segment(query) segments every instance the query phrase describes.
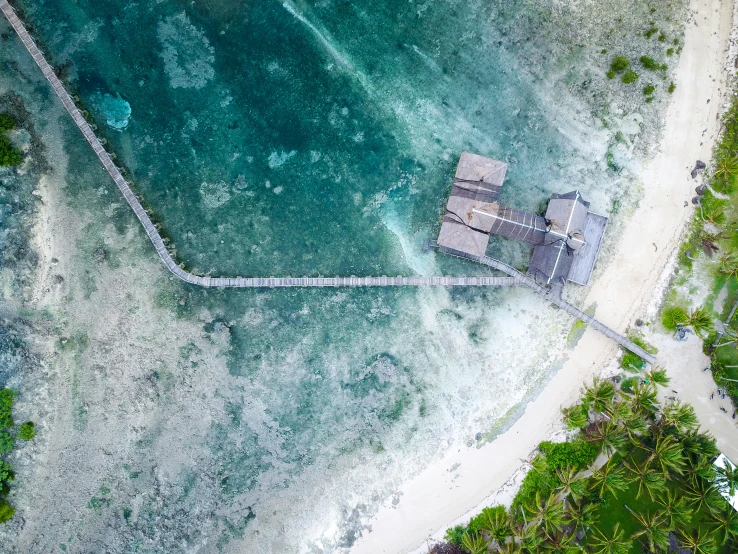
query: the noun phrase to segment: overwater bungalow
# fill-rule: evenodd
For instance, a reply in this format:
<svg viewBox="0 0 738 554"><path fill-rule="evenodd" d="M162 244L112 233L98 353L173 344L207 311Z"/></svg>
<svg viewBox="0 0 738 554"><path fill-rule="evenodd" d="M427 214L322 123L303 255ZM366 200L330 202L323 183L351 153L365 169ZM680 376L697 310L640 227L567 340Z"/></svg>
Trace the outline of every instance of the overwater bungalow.
<svg viewBox="0 0 738 554"><path fill-rule="evenodd" d="M522 241L534 245L533 253L528 273L547 284L571 282L584 286L588 284L598 255L608 218L589 211L590 205L577 190L564 194L552 194L545 215L532 214L500 204L499 199L508 166L503 162L464 151L460 159L436 244L441 251L473 258L484 257L491 234Z"/></svg>

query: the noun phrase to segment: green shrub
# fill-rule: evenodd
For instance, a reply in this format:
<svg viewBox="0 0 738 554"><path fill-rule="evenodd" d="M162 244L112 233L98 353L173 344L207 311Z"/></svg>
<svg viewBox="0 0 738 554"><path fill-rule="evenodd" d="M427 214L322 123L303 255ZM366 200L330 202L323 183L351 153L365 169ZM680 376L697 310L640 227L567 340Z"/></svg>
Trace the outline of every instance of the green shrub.
<svg viewBox="0 0 738 554"><path fill-rule="evenodd" d="M654 97L652 96L650 96L645 99L646 104L647 103L651 103L654 99Z"/></svg>
<svg viewBox="0 0 738 554"><path fill-rule="evenodd" d="M14 515L15 511L13 507L4 500L0 500L0 523L4 523L11 519Z"/></svg>
<svg viewBox="0 0 738 554"><path fill-rule="evenodd" d="M564 420L569 430L573 430L582 428L586 426L589 420L588 408L582 403L581 403L561 410L564 416Z"/></svg>
<svg viewBox="0 0 738 554"><path fill-rule="evenodd" d="M448 542L456 545L461 546L463 538L467 531L466 527L460 525L447 529L443 539Z"/></svg>
<svg viewBox="0 0 738 554"><path fill-rule="evenodd" d="M635 71L631 70L629 70L622 76L621 81L626 84L630 84L633 83L638 80L638 75Z"/></svg>
<svg viewBox="0 0 738 554"><path fill-rule="evenodd" d="M481 534L487 521L494 521L496 515L497 516L503 518L507 512L506 507L498 505L493 507L487 507L482 510L480 514L471 519L468 525L468 531L473 534Z"/></svg>
<svg viewBox="0 0 738 554"><path fill-rule="evenodd" d="M645 369L646 365L645 361L637 355L631 352L627 351L622 355L620 366L624 369L631 372L635 371L639 371Z"/></svg>
<svg viewBox="0 0 738 554"><path fill-rule="evenodd" d="M658 35L658 41L663 42L667 41L666 40L666 35L662 33Z"/></svg>
<svg viewBox="0 0 738 554"><path fill-rule="evenodd" d="M611 62L610 71L617 73L621 73L625 71L629 68L630 64L630 60L626 57L621 55L616 55Z"/></svg>
<svg viewBox="0 0 738 554"><path fill-rule="evenodd" d="M633 387L640 381L640 377L631 377L624 379L621 383L621 390L629 394L633 392Z"/></svg>
<svg viewBox="0 0 738 554"><path fill-rule="evenodd" d="M639 61L643 67L649 70L654 71L660 68L660 65L652 58L648 56L641 56Z"/></svg>
<svg viewBox="0 0 738 554"><path fill-rule="evenodd" d="M648 39L649 39L655 34L659 31L658 30L656 27L651 27L651 28L647 30L644 34L644 36Z"/></svg>
<svg viewBox="0 0 738 554"><path fill-rule="evenodd" d="M669 86L667 90L668 93L670 94L674 92L676 88L676 86L674 82L672 81Z"/></svg>
<svg viewBox="0 0 738 554"><path fill-rule="evenodd" d="M655 90L655 86L650 84L643 88L643 94L649 96L653 94Z"/></svg>
<svg viewBox="0 0 738 554"><path fill-rule="evenodd" d="M672 48L668 48L666 52L667 57L668 56L672 56L674 53L674 49Z"/></svg>
<svg viewBox="0 0 738 554"><path fill-rule="evenodd" d="M609 79L613 79L615 76L616 75L614 71L611 70L607 72L606 75L608 78Z"/></svg>
<svg viewBox="0 0 738 554"><path fill-rule="evenodd" d="M549 471L553 471L570 467L579 470L589 467L597 457L599 453L597 447L580 439L576 439L570 442L558 443L553 443L545 441L539 444L539 450L544 453L547 466Z"/></svg>
<svg viewBox="0 0 738 554"><path fill-rule="evenodd" d="M13 147L10 141L7 137L0 135L0 166L8 166L19 165L22 161L22 153L17 149Z"/></svg>
<svg viewBox="0 0 738 554"><path fill-rule="evenodd" d="M35 438L37 432L35 428L35 424L30 421L20 425L17 437L23 440L31 440Z"/></svg>
<svg viewBox="0 0 738 554"><path fill-rule="evenodd" d="M0 431L0 453L7 453L12 451L14 446L14 438L11 434L6 431Z"/></svg>
<svg viewBox="0 0 738 554"><path fill-rule="evenodd" d="M14 117L6 113L2 113L0 116L0 132L3 132L14 129L16 127L17 123Z"/></svg>
<svg viewBox="0 0 738 554"><path fill-rule="evenodd" d="M685 325L690 320L686 310L684 308L677 306L673 306L665 309L662 318L662 324L667 330L676 331L678 325Z"/></svg>
<svg viewBox="0 0 738 554"><path fill-rule="evenodd" d="M0 391L0 429L11 427L14 425L12 414L12 409L13 399L17 392L6 388L1 390Z"/></svg>
<svg viewBox="0 0 738 554"><path fill-rule="evenodd" d="M8 463L0 459L0 483L9 483L13 481L15 475L12 466Z"/></svg>

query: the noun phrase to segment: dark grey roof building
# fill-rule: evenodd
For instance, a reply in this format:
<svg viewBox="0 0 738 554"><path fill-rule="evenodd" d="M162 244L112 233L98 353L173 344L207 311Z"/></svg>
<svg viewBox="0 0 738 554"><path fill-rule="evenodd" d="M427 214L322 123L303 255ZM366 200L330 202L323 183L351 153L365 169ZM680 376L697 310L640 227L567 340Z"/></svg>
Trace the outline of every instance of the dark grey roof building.
<svg viewBox="0 0 738 554"><path fill-rule="evenodd" d="M544 217L501 205L499 198L508 164L464 151L461 156L437 242L441 250L461 252L476 257L484 256L491 233L535 245L528 272L549 284L568 281L587 286L594 267L608 218L589 212L590 205L577 190L566 194L552 194Z"/></svg>

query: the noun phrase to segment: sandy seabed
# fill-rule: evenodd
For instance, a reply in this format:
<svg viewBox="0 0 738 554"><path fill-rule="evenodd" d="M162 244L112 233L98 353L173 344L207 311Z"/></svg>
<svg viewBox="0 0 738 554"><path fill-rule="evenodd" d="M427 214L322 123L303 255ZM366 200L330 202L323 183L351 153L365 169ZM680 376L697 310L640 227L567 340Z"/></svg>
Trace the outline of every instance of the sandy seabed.
<svg viewBox="0 0 738 554"><path fill-rule="evenodd" d="M727 98L729 74L733 73L735 35L733 31L736 5L728 0L691 0L685 34L684 47L675 76L676 89L667 112L658 152L639 174L644 186L644 195L630 222L622 230L617 246L605 272L593 282L583 305L597 304L596 317L611 328L624 331L636 318L654 315L672 271L675 254L693 214L691 199L698 184L689 174L697 159L709 161L718 133L721 110ZM464 448L437 461L398 491L399 504L385 504L370 523L371 529L355 545L351 554L425 552L429 540L441 539L446 528L466 521L484 506L509 501L529 459L540 441L564 433L559 410L577 400L580 384L607 370L617 356L617 346L593 330L587 330L565 363L536 400L529 403L523 416L507 431L483 448ZM658 363L666 367L682 399L695 405L702 425L716 436L719 447L729 455L738 456L738 429L717 405L707 400L713 387L710 375L699 370L707 364L698 339L677 345L663 337L656 343L660 350Z"/></svg>

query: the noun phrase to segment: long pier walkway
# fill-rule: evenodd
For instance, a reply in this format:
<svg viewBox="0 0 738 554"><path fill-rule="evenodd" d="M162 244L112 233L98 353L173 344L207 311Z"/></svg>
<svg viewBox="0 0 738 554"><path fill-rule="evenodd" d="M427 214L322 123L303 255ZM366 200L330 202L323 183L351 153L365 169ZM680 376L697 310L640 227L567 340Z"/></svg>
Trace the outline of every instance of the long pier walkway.
<svg viewBox="0 0 738 554"><path fill-rule="evenodd" d="M475 258L465 255L460 255L506 273L508 277L459 277L449 276L427 277L418 276L410 277L261 277L212 277L195 275L185 270L176 263L151 219L114 162L31 37L7 0L0 0L0 9L5 16L80 130L136 215L164 265L174 276L188 283L207 287L263 288L294 287L344 287L433 286L506 286L525 285L547 300L612 339L650 363L655 363L655 358L635 344L569 303L540 286L531 278L497 260L486 257ZM448 252L454 256L462 253Z"/></svg>

